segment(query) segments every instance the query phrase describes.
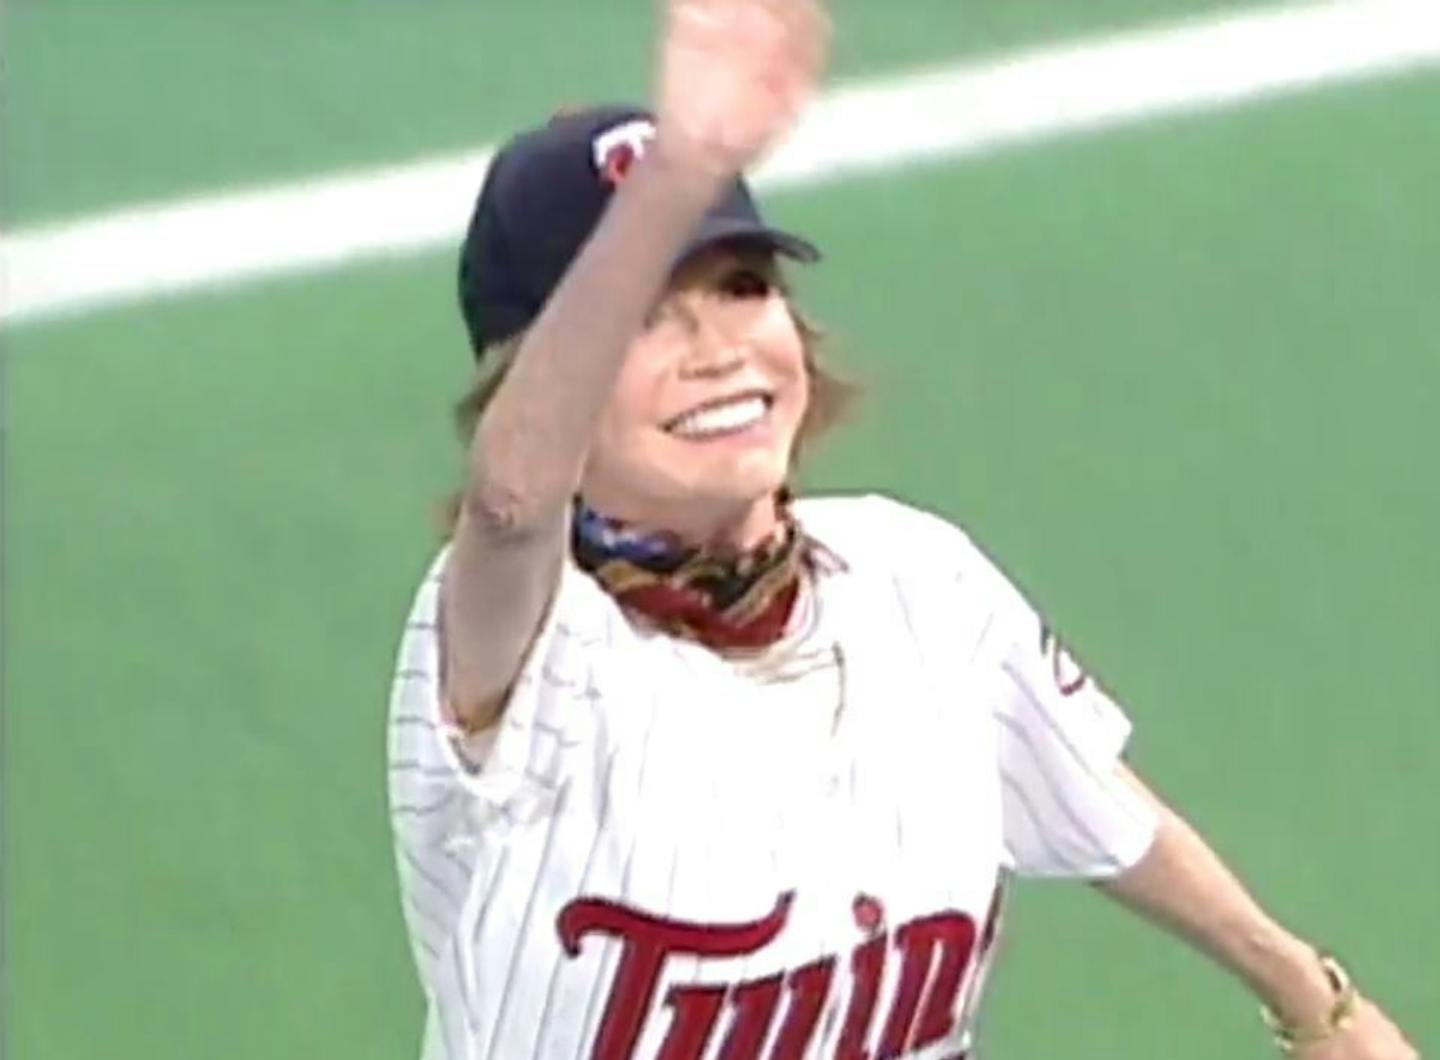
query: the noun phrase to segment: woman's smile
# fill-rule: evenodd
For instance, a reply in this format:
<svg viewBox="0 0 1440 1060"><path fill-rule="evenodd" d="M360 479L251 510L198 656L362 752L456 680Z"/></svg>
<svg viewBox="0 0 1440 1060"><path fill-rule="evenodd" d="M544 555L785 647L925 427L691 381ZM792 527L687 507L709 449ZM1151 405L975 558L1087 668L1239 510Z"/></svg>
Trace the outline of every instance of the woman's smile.
<svg viewBox="0 0 1440 1060"><path fill-rule="evenodd" d="M705 403L668 421L664 428L668 434L687 440L704 442L759 434L766 421L774 400L771 394L753 390Z"/></svg>

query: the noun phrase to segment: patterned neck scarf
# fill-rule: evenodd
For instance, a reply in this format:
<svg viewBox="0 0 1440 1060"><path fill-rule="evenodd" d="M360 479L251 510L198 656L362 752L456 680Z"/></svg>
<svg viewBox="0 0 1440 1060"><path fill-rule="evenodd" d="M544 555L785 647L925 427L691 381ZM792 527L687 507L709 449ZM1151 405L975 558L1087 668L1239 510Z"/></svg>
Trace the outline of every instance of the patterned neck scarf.
<svg viewBox="0 0 1440 1060"><path fill-rule="evenodd" d="M791 513L789 493L781 493L778 504L779 521L773 535L751 550L687 545L674 534L641 530L596 513L577 498L572 529L572 551L577 563L626 608L640 614L668 632L719 649L758 649L777 642L784 633L797 598L810 544Z"/></svg>

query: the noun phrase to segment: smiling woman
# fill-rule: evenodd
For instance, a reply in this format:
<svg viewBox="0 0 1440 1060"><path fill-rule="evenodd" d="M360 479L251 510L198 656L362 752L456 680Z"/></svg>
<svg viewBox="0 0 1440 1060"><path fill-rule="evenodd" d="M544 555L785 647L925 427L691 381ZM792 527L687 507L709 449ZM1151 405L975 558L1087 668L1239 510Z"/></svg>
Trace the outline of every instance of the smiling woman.
<svg viewBox="0 0 1440 1060"><path fill-rule="evenodd" d="M562 115L513 139L491 164L460 255L459 298L474 350L489 373L461 407L471 461L445 546L420 588L402 641L390 711L390 798L405 914L429 1008L423 1058L634 1058L971 1057L973 1024L1000 934L1004 889L1013 875L1085 878L1218 958L1266 1003L1278 1042L1311 1060L1411 1060L1414 1052L1338 966L1265 915L1187 824L1151 794L1122 761L1130 726L1120 707L1085 675L1015 588L957 526L882 496L791 497L797 447L832 423L850 390L821 370L817 335L791 303L778 262L818 260L813 245L764 221L740 174L791 124L820 75L827 23L814 0L669 0L656 110L605 106Z"/></svg>

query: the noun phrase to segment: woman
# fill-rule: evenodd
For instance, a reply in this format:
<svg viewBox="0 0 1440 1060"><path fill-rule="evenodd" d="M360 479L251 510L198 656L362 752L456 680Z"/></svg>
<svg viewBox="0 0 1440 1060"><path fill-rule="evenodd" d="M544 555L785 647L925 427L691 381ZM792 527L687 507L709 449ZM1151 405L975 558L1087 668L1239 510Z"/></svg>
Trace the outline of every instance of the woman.
<svg viewBox="0 0 1440 1060"><path fill-rule="evenodd" d="M1017 592L957 528L883 497L792 500L786 489L798 444L824 427L844 398L780 281L777 259L815 260L811 244L765 225L738 176L790 124L821 73L825 18L809 0L670 0L661 51L656 114L611 107L565 115L514 140L490 167L461 260L462 310L489 380L474 394L472 457L450 544L422 586L404 639L392 709L391 792L405 910L429 1010L425 1058L963 1057L997 931L1004 880L1013 874L1083 877L1212 955L1256 991L1282 1047L1309 1060L1407 1060L1416 1054L1335 963L1273 923L1178 816L1161 804L1120 762L1128 725L1118 708L1077 670Z"/></svg>

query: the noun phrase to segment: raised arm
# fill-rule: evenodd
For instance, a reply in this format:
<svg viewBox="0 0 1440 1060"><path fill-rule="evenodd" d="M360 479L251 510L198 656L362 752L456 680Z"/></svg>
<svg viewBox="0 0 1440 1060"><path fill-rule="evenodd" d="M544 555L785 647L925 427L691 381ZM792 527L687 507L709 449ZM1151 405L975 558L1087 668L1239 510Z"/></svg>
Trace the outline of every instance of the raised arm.
<svg viewBox="0 0 1440 1060"><path fill-rule="evenodd" d="M1344 985L1332 981L1314 947L1288 932L1262 909L1192 827L1149 790L1135 775L1122 767L1127 780L1156 808L1160 823L1151 849L1139 863L1118 877L1099 886L1112 897L1196 946L1245 982L1264 1005L1273 1012L1299 1043L1290 1052L1304 1060L1417 1060L1418 1054L1376 1006L1358 994L1346 1005ZM1347 1011L1337 1026L1333 1018Z"/></svg>
<svg viewBox="0 0 1440 1060"><path fill-rule="evenodd" d="M468 475L443 582L441 623L445 701L460 723L473 731L495 721L553 594L568 543L569 506L578 488L590 443L630 345L664 285L682 247L723 186L789 127L820 75L829 28L816 0L667 0L658 65L656 140L612 200L601 222L524 338L506 377L478 423L470 448Z"/></svg>

